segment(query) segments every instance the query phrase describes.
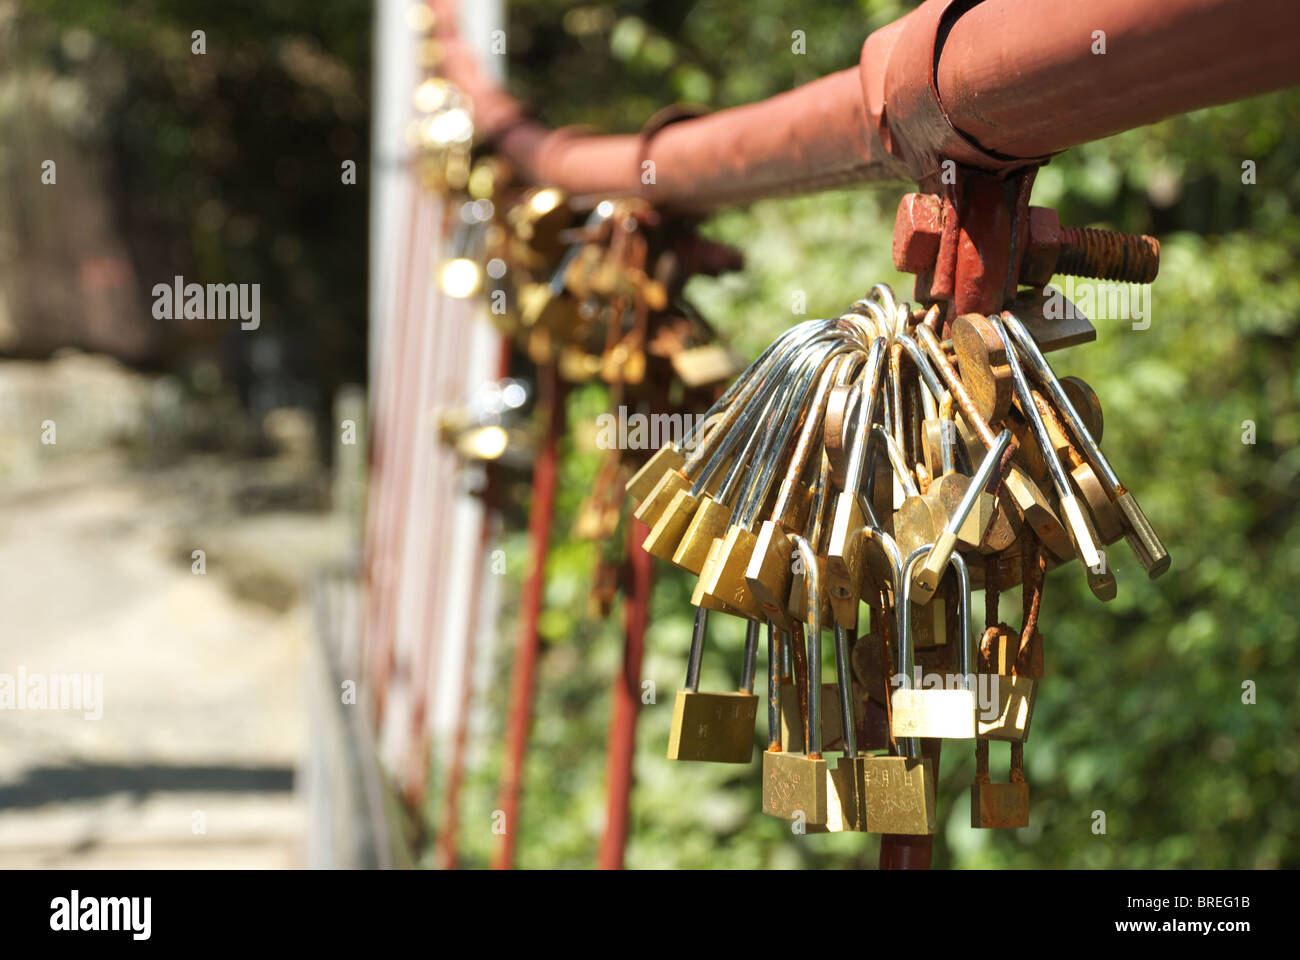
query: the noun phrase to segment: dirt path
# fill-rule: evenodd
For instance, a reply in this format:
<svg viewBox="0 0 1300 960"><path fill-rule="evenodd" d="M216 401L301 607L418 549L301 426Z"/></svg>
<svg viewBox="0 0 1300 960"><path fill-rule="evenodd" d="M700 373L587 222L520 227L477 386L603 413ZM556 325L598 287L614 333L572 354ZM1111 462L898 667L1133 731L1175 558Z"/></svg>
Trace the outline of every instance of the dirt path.
<svg viewBox="0 0 1300 960"><path fill-rule="evenodd" d="M304 684L311 620L299 582L322 560L339 555L343 531L319 511L235 511L213 490L230 490L234 483L217 460L196 461L162 472L134 471L116 454L56 464L24 489L0 493L0 867L288 867L302 864L307 815L295 786L295 769L307 742ZM15 691L21 668L31 691L33 674L76 675L89 696L102 679L102 718L86 718L87 711L20 708ZM194 549L204 549L206 574L192 573ZM12 703L4 704L4 675L10 675Z"/></svg>

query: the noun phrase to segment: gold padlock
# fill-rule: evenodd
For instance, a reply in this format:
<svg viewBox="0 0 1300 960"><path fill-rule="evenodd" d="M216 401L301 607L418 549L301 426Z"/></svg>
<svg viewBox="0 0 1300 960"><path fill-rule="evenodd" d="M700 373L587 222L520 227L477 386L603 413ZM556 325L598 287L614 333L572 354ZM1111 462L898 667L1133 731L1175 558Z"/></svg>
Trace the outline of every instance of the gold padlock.
<svg viewBox="0 0 1300 960"><path fill-rule="evenodd" d="M898 756L855 757L852 766L856 783L861 783L866 832L912 835L931 835L936 830L936 791L932 761L920 757Z"/></svg>
<svg viewBox="0 0 1300 960"><path fill-rule="evenodd" d="M752 691L753 676L751 643L756 642L756 631L747 636L746 677L742 677L741 689L733 692L702 692L698 690L704 639L707 628L707 610L699 609L696 613L685 688L676 693L667 757L671 760L735 763L749 763L752 759L757 700Z"/></svg>
<svg viewBox="0 0 1300 960"><path fill-rule="evenodd" d="M742 610L748 617L763 617L761 601L750 591L747 573L760 541L755 526L777 474L770 461L781 456L793 438L795 426L800 424L800 412L809 401L819 410L836 374L848 368L833 346L818 346L798 369L795 377L777 381L738 457L754 465L709 576L700 576L703 594ZM819 415L803 416L802 425L793 448L789 469L780 487L770 520L784 523L788 509L793 504L800 474L821 423Z"/></svg>
<svg viewBox="0 0 1300 960"><path fill-rule="evenodd" d="M976 741L976 776L971 788L971 827L979 829L1012 829L1029 826L1029 788L1022 771L1023 743L1011 743L1011 769L1009 782L991 782L989 775L988 741Z"/></svg>
<svg viewBox="0 0 1300 960"><path fill-rule="evenodd" d="M896 737L935 737L967 740L975 737L977 704L975 692L971 688L974 678L969 630L970 581L965 562L960 554L954 552L949 561L956 570L959 596L957 633L958 675L952 689L926 689L926 683L914 674L915 669L911 633L910 612L913 572L915 566L935 548L927 544L914 551L904 564L902 593L898 601L900 684L891 695L892 716L891 729Z"/></svg>
<svg viewBox="0 0 1300 960"><path fill-rule="evenodd" d="M913 737L898 740L903 755L861 756L857 755L856 730L851 724L844 732L845 752L829 775L829 791L827 832L846 830L916 835L932 834L935 829L936 790L932 763L920 757L919 741ZM884 579L897 590L903 574L892 540L880 534L880 543L894 548L882 551L883 560L890 568ZM849 669L844 665L845 678L851 683Z"/></svg>
<svg viewBox="0 0 1300 960"><path fill-rule="evenodd" d="M720 453L719 457L703 463L694 482L673 492L670 501L653 525L642 547L651 554L697 574L701 573L713 539L723 536L732 511L727 502L733 495L735 479L743 463L729 453ZM725 473L721 470L729 456L732 462Z"/></svg>
<svg viewBox="0 0 1300 960"><path fill-rule="evenodd" d="M808 645L808 740L806 752L797 753L781 750L778 744L770 744L763 756L762 811L789 821L802 816L804 824L824 825L827 820L828 779L826 762L822 755L821 698L821 610L815 598L820 591L820 578L813 549L806 538L794 535L795 547L807 568L805 578L809 616Z"/></svg>
<svg viewBox="0 0 1300 960"><path fill-rule="evenodd" d="M644 500L667 471L680 471L685 463L685 458L676 444L670 441L665 443L642 467L635 472L625 485L625 490L638 504Z"/></svg>

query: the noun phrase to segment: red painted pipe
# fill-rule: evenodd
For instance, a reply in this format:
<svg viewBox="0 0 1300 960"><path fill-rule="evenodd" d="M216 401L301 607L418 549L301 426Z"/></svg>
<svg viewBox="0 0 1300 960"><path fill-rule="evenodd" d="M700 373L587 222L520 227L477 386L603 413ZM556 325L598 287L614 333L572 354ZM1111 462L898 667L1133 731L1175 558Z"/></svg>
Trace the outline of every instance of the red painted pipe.
<svg viewBox="0 0 1300 960"><path fill-rule="evenodd" d="M650 555L639 547L650 531L643 522L632 518L626 534L626 556L624 594L624 622L625 642L622 668L614 677L607 749L607 826L598 854L598 868L603 869L622 869L629 830L629 802L634 773L635 737L640 701L640 681L645 632L652 586L652 563Z"/></svg>
<svg viewBox="0 0 1300 960"><path fill-rule="evenodd" d="M1057 0L1028 4L1022 0L986 0L956 20L946 40L936 74L941 99L962 130L988 150L1018 156L1053 153L1186 111L1230 102L1300 83L1300 61L1293 40L1300 25L1300 7L1292 0L1162 0L1158 4L1116 0ZM1093 52L1098 46L1097 30L1105 34L1105 54ZM1032 18L1023 18L1028 6L1033 6Z"/></svg>
<svg viewBox="0 0 1300 960"><path fill-rule="evenodd" d="M435 33L443 48L442 73L468 93L474 103L476 130L533 181L558 186L575 195L640 194L663 208L700 209L872 179L923 179L934 174L941 157L995 172L1035 163L1072 145L1179 113L1300 83L1300 60L1289 48L1298 17L1292 0L1256 0L1244 8L1237 0L1163 0L1157 5L1121 0L932 0L867 38L859 64L764 101L670 124L650 135L591 136L568 130L552 131L526 118L522 107L486 77L456 35L454 0L429 0L437 15ZM1106 31L1106 54L1093 54L1094 30ZM654 162L654 183L643 183L644 161Z"/></svg>
<svg viewBox="0 0 1300 960"><path fill-rule="evenodd" d="M548 427L534 466L529 525L531 569L521 597L519 637L514 661L506 733L505 761L498 806L505 816L505 830L494 869L511 869L514 863L521 784L531 718L536 662L540 646L538 624L545 583L545 564L553 517L559 455L559 443L565 429L565 405L564 386L553 363L538 368L539 398L547 411Z"/></svg>

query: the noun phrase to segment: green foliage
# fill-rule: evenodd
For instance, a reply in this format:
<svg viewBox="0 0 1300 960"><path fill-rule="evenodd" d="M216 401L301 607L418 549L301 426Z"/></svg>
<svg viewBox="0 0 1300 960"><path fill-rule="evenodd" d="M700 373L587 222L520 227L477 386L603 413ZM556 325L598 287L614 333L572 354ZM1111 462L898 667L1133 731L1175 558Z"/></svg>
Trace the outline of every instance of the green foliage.
<svg viewBox="0 0 1300 960"><path fill-rule="evenodd" d="M1050 356L1058 372L1080 374L1098 390L1106 413L1105 450L1173 554L1171 573L1151 582L1122 541L1107 550L1121 593L1110 605L1093 599L1076 564L1049 575L1043 615L1047 667L1025 763L1032 790L1031 827L1021 831L971 830L967 790L974 768L968 743L944 749L935 865L966 867L1264 867L1300 865L1300 710L1295 697L1300 668L1300 539L1294 535L1300 475L1300 364L1296 346L1300 312L1300 130L1284 120L1300 115L1300 95L1288 92L1185 116L1070 151L1040 171L1033 202L1059 208L1063 222L1156 232L1164 245L1160 277L1151 289L1150 328L1098 318L1098 341ZM607 130L634 130L657 108L688 91L718 107L761 97L854 63L863 36L901 12L902 4L842 4L701 2L596 4L563 12L558 2L511 3L512 29L527 37L512 65L514 88L554 123L586 122ZM595 451L576 445L565 464L557 537L549 566L549 644L542 666L520 837L521 866L591 866L603 826L604 741L609 683L622 649L619 612L597 625L583 615L594 553L564 535L599 460ZM788 825L760 815L758 768L672 764L663 758L673 694L683 674L692 612L687 578L659 563L644 674L657 685L658 702L641 710L629 864L635 867L874 867L878 840L871 836L793 837ZM747 270L731 277L692 280L688 293L743 356L752 356L790 323L795 291L807 294L807 317L836 313L880 279L910 296L911 280L892 271L889 250L894 207L902 185L760 203L716 215L705 230L745 249ZM502 623L503 650L468 809L491 810L514 624ZM731 687L743 637L741 625L716 616L705 661L704 686ZM572 423L591 423L605 400L591 389L572 398ZM482 864L494 838L466 830L465 841ZM807 32L807 56L789 53L793 29ZM1003 596L1004 617L1018 623L1019 593ZM1007 747L993 746L994 777L1006 774ZM1257 163L1255 185L1241 183L1244 160ZM1097 810L1106 813L1106 835L1091 831ZM1256 442L1242 443L1245 420L1255 421ZM1242 703L1247 680L1256 686L1254 705ZM509 555L521 559L527 546L515 537ZM673 57L651 42L669 39Z"/></svg>

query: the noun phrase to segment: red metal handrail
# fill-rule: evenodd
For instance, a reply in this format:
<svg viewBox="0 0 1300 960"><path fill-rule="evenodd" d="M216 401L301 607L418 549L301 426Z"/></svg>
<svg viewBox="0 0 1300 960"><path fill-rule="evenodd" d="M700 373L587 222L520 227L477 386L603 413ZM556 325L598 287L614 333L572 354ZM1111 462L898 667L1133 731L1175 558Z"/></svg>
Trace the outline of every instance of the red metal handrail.
<svg viewBox="0 0 1300 960"><path fill-rule="evenodd" d="M1293 0L1164 0L1156 5L1123 0L931 0L867 38L859 64L764 101L673 124L647 135L600 136L547 128L527 118L522 107L482 72L473 53L459 43L452 0L430 0L437 14L434 32L443 50L441 72L473 98L476 128L530 180L560 187L574 195L642 194L663 208L700 209L874 179L928 179L942 157L991 171L1025 166L1073 145L1184 112L1300 83L1300 61L1289 48L1300 14ZM642 163L654 161L655 183L642 184ZM1105 54L1095 52L1094 30L1105 34Z"/></svg>

